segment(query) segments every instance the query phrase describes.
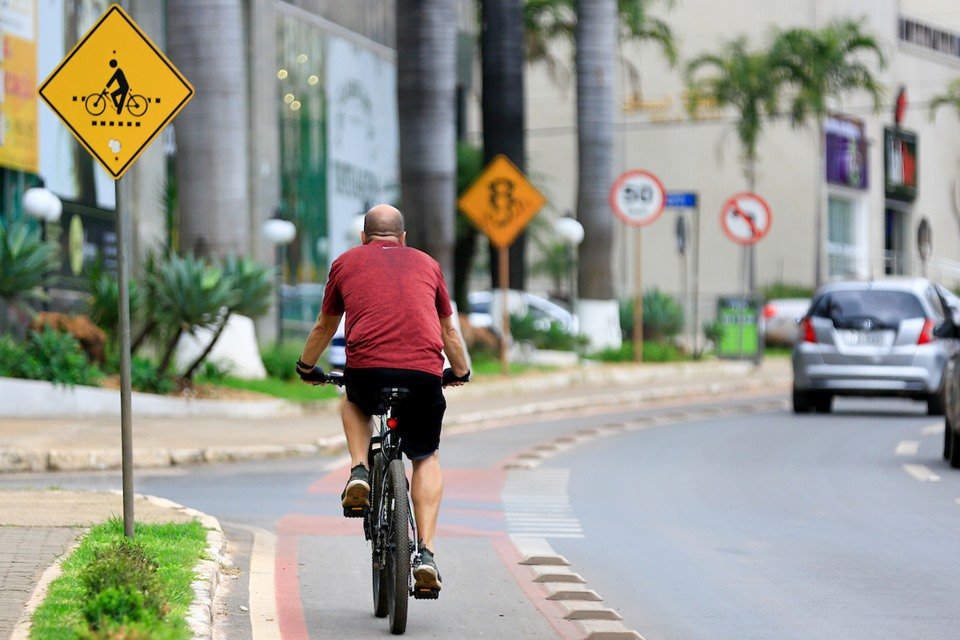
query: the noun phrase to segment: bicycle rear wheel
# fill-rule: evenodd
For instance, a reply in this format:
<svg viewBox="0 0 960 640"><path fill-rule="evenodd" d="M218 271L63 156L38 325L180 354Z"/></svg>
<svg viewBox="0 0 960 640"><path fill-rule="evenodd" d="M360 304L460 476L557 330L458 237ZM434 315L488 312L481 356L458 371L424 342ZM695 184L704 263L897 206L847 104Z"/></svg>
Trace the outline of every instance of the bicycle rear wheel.
<svg viewBox="0 0 960 640"><path fill-rule="evenodd" d="M410 585L411 541L409 531L409 506L407 481L402 460L396 459L390 462L387 472L386 493L385 497L389 510L389 525L386 543L387 555L388 600L389 604L390 627L392 634L401 634L405 632Z"/></svg>
<svg viewBox="0 0 960 640"><path fill-rule="evenodd" d="M372 555L372 590L375 616L381 618L386 617L388 613L388 578L386 568L384 548L385 544L385 531L381 526L385 519L386 502L382 499L385 480L385 461L382 455L378 454L370 458L371 478L371 505L367 515L367 521L370 532Z"/></svg>

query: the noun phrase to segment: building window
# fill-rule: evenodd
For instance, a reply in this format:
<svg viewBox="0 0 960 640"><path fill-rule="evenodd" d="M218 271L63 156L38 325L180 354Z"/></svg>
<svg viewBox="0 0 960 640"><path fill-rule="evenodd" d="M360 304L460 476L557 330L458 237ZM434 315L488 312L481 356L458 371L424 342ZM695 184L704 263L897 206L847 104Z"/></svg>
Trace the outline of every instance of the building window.
<svg viewBox="0 0 960 640"><path fill-rule="evenodd" d="M856 201L851 199L830 196L828 202L828 236L827 241L828 275L833 278L856 277L860 271L861 256L863 252L860 242L858 207Z"/></svg>

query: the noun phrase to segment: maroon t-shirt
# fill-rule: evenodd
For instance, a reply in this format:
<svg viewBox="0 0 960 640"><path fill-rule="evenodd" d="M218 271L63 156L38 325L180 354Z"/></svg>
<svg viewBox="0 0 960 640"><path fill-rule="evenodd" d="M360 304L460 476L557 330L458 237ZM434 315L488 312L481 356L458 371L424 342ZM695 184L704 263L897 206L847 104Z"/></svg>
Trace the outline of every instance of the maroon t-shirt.
<svg viewBox="0 0 960 640"><path fill-rule="evenodd" d="M334 316L345 313L346 356L349 368L389 368L415 370L438 376L442 374L443 363L440 318L452 316L452 306L439 264L424 252L387 241L375 241L351 249L339 256L332 264L322 306L323 313Z"/></svg>

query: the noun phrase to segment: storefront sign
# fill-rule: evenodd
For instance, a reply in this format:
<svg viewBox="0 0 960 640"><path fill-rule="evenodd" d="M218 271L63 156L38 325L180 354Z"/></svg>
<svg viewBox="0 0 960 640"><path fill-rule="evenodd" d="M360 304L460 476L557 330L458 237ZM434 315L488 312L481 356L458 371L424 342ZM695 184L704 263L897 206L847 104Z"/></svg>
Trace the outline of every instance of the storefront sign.
<svg viewBox="0 0 960 640"><path fill-rule="evenodd" d="M826 144L826 179L828 183L863 190L868 188L868 168L865 129L862 121L841 116L830 116L825 120L824 129Z"/></svg>
<svg viewBox="0 0 960 640"><path fill-rule="evenodd" d="M915 133L899 129L885 128L884 136L885 193L887 198L893 199L905 202L913 202L917 196L918 184L918 138Z"/></svg>

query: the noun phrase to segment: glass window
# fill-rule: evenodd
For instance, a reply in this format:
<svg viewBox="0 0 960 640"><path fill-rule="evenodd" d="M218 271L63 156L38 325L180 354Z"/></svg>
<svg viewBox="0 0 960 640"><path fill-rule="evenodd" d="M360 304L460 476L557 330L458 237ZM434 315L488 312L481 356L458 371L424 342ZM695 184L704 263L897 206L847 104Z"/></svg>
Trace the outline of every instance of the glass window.
<svg viewBox="0 0 960 640"><path fill-rule="evenodd" d="M830 196L828 203L828 235L827 242L828 264L828 275L834 277L849 277L857 275L860 250L858 244L856 204L852 200Z"/></svg>
<svg viewBox="0 0 960 640"><path fill-rule="evenodd" d="M821 296L815 303L811 311L812 316L830 319L837 328L859 328L863 320L871 320L879 328L898 328L901 320L927 317L918 298L912 293L901 291L863 289L861 290L833 291Z"/></svg>

